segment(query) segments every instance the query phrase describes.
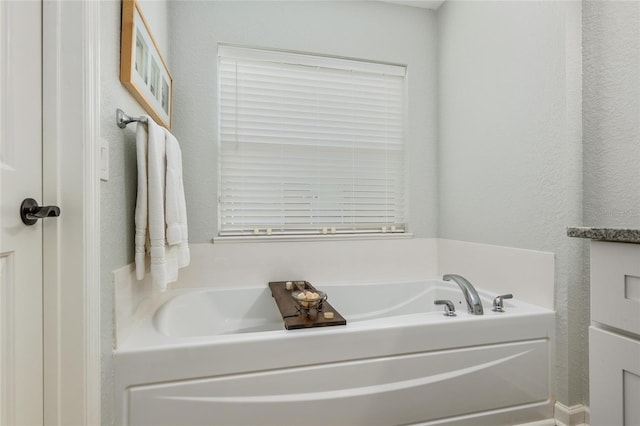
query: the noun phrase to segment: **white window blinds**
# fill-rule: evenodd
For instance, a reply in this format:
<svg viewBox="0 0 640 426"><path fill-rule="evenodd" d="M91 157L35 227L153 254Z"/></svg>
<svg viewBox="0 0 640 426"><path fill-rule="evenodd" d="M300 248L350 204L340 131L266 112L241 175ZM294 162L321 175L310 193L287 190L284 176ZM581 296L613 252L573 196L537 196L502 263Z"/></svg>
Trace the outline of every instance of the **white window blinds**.
<svg viewBox="0 0 640 426"><path fill-rule="evenodd" d="M218 58L219 96L219 235L258 235L404 232L404 79L405 67L288 53L220 46Z"/></svg>

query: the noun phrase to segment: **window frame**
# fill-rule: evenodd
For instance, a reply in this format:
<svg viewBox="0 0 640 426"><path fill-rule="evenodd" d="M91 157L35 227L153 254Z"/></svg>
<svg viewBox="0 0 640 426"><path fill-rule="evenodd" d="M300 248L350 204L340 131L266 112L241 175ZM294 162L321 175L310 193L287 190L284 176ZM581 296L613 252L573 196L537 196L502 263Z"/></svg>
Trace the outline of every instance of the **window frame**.
<svg viewBox="0 0 640 426"><path fill-rule="evenodd" d="M413 238L410 228L410 211L408 155L410 145L409 140L408 127L408 95L409 67L404 65L343 57L321 55L299 52L249 47L226 44L219 44L216 59L217 98L216 102L217 112L216 116L217 156L216 162L217 174L216 210L217 222L213 241L217 242L264 241L303 241L336 240L389 239L398 239ZM222 161L221 157L222 145L221 125L222 107L220 59L225 52L227 57L233 57L237 54L241 55L248 53L252 59L259 59L266 56L266 61L275 62L273 57L281 57L283 63L289 63L289 58L295 57L293 64L342 69L347 69L340 65L346 62L352 67L357 64L361 64L362 68L358 69L369 73L373 68L386 69L392 75L399 75L393 70L403 68L402 81L402 158L402 163L399 171L402 178L401 184L403 193L402 212L403 223L401 229L387 229L383 227L379 232L369 229L344 231L322 232L317 230L309 233L287 233L233 234L222 234L222 204L221 200L222 188Z"/></svg>

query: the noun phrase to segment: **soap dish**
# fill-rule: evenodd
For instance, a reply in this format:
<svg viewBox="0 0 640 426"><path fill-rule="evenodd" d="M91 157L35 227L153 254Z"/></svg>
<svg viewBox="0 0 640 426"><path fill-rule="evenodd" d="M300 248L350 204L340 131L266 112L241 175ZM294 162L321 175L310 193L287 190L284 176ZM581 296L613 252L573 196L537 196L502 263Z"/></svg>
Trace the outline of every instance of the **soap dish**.
<svg viewBox="0 0 640 426"><path fill-rule="evenodd" d="M322 303L327 299L326 293L322 291L312 291L306 290L304 291L295 291L291 293L292 298L299 304L299 306L305 309L321 307Z"/></svg>

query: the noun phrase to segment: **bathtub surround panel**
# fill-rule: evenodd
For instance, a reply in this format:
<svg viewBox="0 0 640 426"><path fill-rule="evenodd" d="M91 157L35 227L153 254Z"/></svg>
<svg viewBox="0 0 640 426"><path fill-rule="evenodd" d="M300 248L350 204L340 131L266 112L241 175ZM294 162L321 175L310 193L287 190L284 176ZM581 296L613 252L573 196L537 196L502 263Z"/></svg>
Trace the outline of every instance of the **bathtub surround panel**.
<svg viewBox="0 0 640 426"><path fill-rule="evenodd" d="M125 392L129 405L128 421L133 425L151 424L156 425L250 425L279 426L304 424L312 426L347 425L386 426L394 424L410 424L436 419L445 419L483 411L531 404L544 405L548 397L549 384L547 375L531 376L529 371L545 371L548 367L548 351L545 340L531 342L499 345L489 347L435 352L343 362L255 373L244 373L219 377L131 387ZM528 418L516 412L511 420L522 421ZM512 385L526 382L526 387Z"/></svg>
<svg viewBox="0 0 640 426"><path fill-rule="evenodd" d="M550 309L554 309L554 292L555 284L554 279L555 263L554 254L552 253L452 240L438 239L438 276L451 273L455 273L463 276L475 286L492 292L496 295L512 293L515 298Z"/></svg>
<svg viewBox="0 0 640 426"><path fill-rule="evenodd" d="M517 300L554 309L554 255L550 253L450 240L416 238L384 241L334 241L312 242L196 244L191 244L192 264L181 271L180 280L170 288L236 288L266 286L269 281L307 279L322 290L322 285L353 282L409 281L440 277L444 274L455 272L468 278L474 286L491 291L493 295L512 293ZM149 280L137 281L132 264L113 271L116 303L117 342L122 342L128 335L130 326L138 309L142 311L155 299L165 297L161 294L154 294Z"/></svg>
<svg viewBox="0 0 640 426"><path fill-rule="evenodd" d="M413 239L341 241L257 243L190 244L191 262L189 267L182 269L178 281L170 286L171 289L192 288L240 288L264 286L270 281L307 280L320 289L326 284L348 282L371 282L420 280L437 276L437 239L415 238ZM113 272L113 280L116 297L117 346L128 336L131 325L153 300L165 297L160 293L153 293L150 280L136 281L134 266L128 265Z"/></svg>
<svg viewBox="0 0 640 426"><path fill-rule="evenodd" d="M175 288L194 287L242 287L260 285L266 286L269 281L306 280L320 288L322 284L339 282L394 281L401 281L434 277L437 273L437 240L426 238L374 240L286 242L255 243L192 244L192 266L185 268Z"/></svg>

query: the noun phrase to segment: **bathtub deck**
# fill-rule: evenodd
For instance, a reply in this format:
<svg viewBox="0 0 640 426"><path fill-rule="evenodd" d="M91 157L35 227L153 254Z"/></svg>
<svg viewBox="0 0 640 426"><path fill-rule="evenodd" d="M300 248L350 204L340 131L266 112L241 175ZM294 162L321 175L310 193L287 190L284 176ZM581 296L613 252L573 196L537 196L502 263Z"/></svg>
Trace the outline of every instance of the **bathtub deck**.
<svg viewBox="0 0 640 426"><path fill-rule="evenodd" d="M315 319L310 319L305 315L301 314L291 296L291 291L286 289L286 282L269 282L269 286L275 301L284 321L284 325L287 330L329 326L346 325L346 319L334 308L326 301L323 303L322 310ZM334 312L334 318L330 319L325 319L321 312ZM316 291L315 287L305 281L306 289Z"/></svg>

